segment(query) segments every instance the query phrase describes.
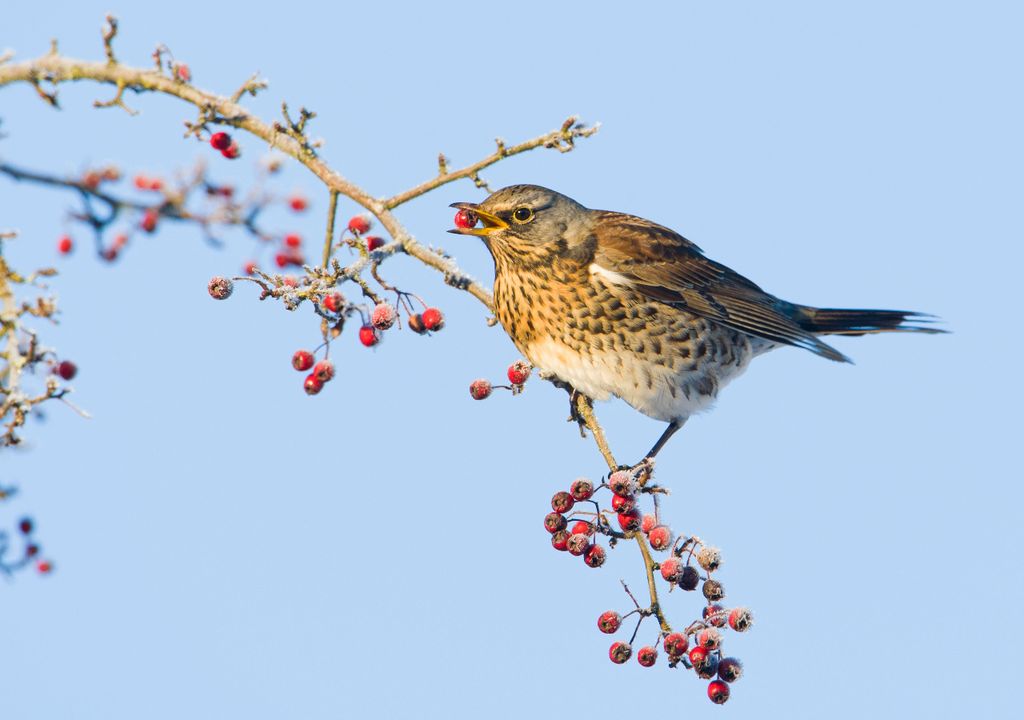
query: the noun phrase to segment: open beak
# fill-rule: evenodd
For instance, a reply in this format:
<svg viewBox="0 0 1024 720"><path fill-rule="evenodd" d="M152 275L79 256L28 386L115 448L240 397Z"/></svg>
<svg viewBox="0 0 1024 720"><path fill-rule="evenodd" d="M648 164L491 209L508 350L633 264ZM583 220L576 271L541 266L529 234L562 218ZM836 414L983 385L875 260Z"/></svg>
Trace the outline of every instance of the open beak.
<svg viewBox="0 0 1024 720"><path fill-rule="evenodd" d="M465 202L459 202L449 205L451 207L473 213L482 225L469 228L455 228L448 230L449 233L485 237L489 236L493 231L504 229L509 227L508 223L496 216L480 209L477 204Z"/></svg>

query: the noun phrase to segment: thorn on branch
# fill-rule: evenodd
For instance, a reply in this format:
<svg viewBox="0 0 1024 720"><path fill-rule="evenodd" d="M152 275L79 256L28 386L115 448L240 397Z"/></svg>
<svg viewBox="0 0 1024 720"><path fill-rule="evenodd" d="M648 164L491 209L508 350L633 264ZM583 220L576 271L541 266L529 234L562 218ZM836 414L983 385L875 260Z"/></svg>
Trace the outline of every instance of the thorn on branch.
<svg viewBox="0 0 1024 720"><path fill-rule="evenodd" d="M438 158L438 176L445 176L448 172L448 163L447 159L443 153L439 153Z"/></svg>
<svg viewBox="0 0 1024 720"><path fill-rule="evenodd" d="M60 109L56 89L48 93L42 87L39 77L35 74L33 74L29 81L32 85L40 97L51 106L57 109Z"/></svg>
<svg viewBox="0 0 1024 720"><path fill-rule="evenodd" d="M108 64L113 65L117 63L112 44L118 32L118 21L116 17L112 15L107 15L106 18L107 25L104 29L102 37Z"/></svg>
<svg viewBox="0 0 1024 720"><path fill-rule="evenodd" d="M258 73L254 73L231 95L230 99L232 103L238 103L244 94L248 94L255 97L259 91L266 89L268 85L267 81L259 79Z"/></svg>

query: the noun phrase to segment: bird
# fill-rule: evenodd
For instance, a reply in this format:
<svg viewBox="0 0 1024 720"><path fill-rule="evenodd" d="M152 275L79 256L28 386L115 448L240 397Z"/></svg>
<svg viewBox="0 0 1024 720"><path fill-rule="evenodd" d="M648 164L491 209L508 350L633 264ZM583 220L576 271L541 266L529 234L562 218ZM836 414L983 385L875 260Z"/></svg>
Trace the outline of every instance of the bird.
<svg viewBox="0 0 1024 720"><path fill-rule="evenodd" d="M672 229L627 213L590 209L567 196L538 185L520 184L496 190L481 203L457 202L456 226L448 232L480 237L494 261L493 308L496 318L521 353L542 373L570 392L570 405L578 393L588 402L618 397L645 415L669 424L642 461L650 462L691 416L710 408L724 386L745 371L751 359L784 345L803 348L831 361L849 363L851 359L821 339L822 335L860 335L885 332L938 333L933 315L901 310L819 308L783 301L731 269L705 256L701 248Z"/></svg>

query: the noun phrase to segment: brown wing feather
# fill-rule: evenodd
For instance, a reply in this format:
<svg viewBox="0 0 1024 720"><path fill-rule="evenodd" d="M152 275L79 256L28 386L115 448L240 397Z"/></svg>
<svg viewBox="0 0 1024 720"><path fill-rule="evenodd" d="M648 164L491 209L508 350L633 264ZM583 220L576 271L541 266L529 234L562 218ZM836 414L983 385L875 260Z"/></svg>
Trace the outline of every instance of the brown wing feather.
<svg viewBox="0 0 1024 720"><path fill-rule="evenodd" d="M800 326L788 313L796 307L771 295L746 278L727 267L705 257L699 247L674 231L641 218L615 212L602 212L595 223L596 248L594 261L597 265L621 276L644 295L715 321L733 329L774 342L806 348L831 360L848 361L846 357Z"/></svg>

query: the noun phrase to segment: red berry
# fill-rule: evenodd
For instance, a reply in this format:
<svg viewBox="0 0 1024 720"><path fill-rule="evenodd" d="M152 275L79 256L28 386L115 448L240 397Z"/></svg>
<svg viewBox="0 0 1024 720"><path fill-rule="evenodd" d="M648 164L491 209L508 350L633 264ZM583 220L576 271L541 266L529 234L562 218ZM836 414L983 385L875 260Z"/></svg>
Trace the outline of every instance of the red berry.
<svg viewBox="0 0 1024 720"><path fill-rule="evenodd" d="M337 314L341 312L345 306L345 300L343 296L340 292L333 292L324 296L322 302L323 308L329 312Z"/></svg>
<svg viewBox="0 0 1024 720"><path fill-rule="evenodd" d="M695 636L694 641L696 645L703 647L709 650L715 650L721 645L721 635L719 631L713 627L703 629L698 631Z"/></svg>
<svg viewBox="0 0 1024 720"><path fill-rule="evenodd" d="M362 215L358 215L351 218L348 222L348 230L357 235L365 234L371 227L371 222L368 217Z"/></svg>
<svg viewBox="0 0 1024 720"><path fill-rule="evenodd" d="M569 535L565 530L561 530L552 534L551 541L552 546L557 550L562 551L567 551Z"/></svg>
<svg viewBox="0 0 1024 720"><path fill-rule="evenodd" d="M220 151L224 151L231 145L232 141L230 135L225 132L216 132L210 136L210 143L213 148Z"/></svg>
<svg viewBox="0 0 1024 720"><path fill-rule="evenodd" d="M567 548L570 554L577 556L585 555L592 546L590 538L582 534L573 534L569 536L567 543Z"/></svg>
<svg viewBox="0 0 1024 720"><path fill-rule="evenodd" d="M715 680L710 683L707 691L709 699L716 704L724 704L729 698L730 690L728 685L720 680Z"/></svg>
<svg viewBox="0 0 1024 720"><path fill-rule="evenodd" d="M594 544L588 549L584 555L584 561L589 567L596 568L602 566L606 560L606 550L600 545Z"/></svg>
<svg viewBox="0 0 1024 720"><path fill-rule="evenodd" d="M559 513L566 513L570 511L574 505L574 499L570 494L564 491L559 491L552 496L551 503L552 510Z"/></svg>
<svg viewBox="0 0 1024 720"><path fill-rule="evenodd" d="M313 369L312 374L322 383L326 383L333 379L335 372L335 368L332 361L325 359L316 364Z"/></svg>
<svg viewBox="0 0 1024 720"><path fill-rule="evenodd" d="M233 292L233 284L231 280L221 276L215 276L208 282L208 292L211 297L218 300L223 300L229 298Z"/></svg>
<svg viewBox="0 0 1024 720"><path fill-rule="evenodd" d="M569 492L576 501L584 501L590 499L594 492L594 486L587 478L580 478L572 482Z"/></svg>
<svg viewBox="0 0 1024 720"><path fill-rule="evenodd" d="M612 509L617 513L624 514L630 514L636 507L636 501L634 497L628 496L613 495L611 505Z"/></svg>
<svg viewBox="0 0 1024 720"><path fill-rule="evenodd" d="M314 358L313 354L305 350L297 350L292 357L292 365L295 370L302 372L310 369L314 364Z"/></svg>
<svg viewBox="0 0 1024 720"><path fill-rule="evenodd" d="M657 520L655 516L651 514L645 514L642 519L641 528L642 532L646 534L650 532L657 524Z"/></svg>
<svg viewBox="0 0 1024 720"><path fill-rule="evenodd" d="M701 666L707 663L711 653L705 648L698 645L691 649L688 656L691 664L696 668Z"/></svg>
<svg viewBox="0 0 1024 720"><path fill-rule="evenodd" d="M384 239L378 236L367 236L366 239L367 248L369 252L373 252L383 246L385 243Z"/></svg>
<svg viewBox="0 0 1024 720"><path fill-rule="evenodd" d="M245 262L243 269L243 273L247 275L254 275L257 267L257 263L252 260Z"/></svg>
<svg viewBox="0 0 1024 720"><path fill-rule="evenodd" d="M686 653L689 643L686 635L679 632L673 632L665 637L663 645L665 651L670 657L677 658L682 656Z"/></svg>
<svg viewBox="0 0 1024 720"><path fill-rule="evenodd" d="M102 251L101 256L104 260L108 262L112 262L117 259L119 252L117 247L112 246L107 248Z"/></svg>
<svg viewBox="0 0 1024 720"><path fill-rule="evenodd" d="M143 217L140 223L140 228L147 233L153 233L156 229L159 216L159 212L153 208L148 208L144 213Z"/></svg>
<svg viewBox="0 0 1024 720"><path fill-rule="evenodd" d="M379 331L373 325L363 325L359 331L359 339L362 344L367 347L372 347L379 343L380 339Z"/></svg>
<svg viewBox="0 0 1024 720"><path fill-rule="evenodd" d="M47 560L41 560L36 564L37 570L40 574L48 574L53 570L53 566L51 562Z"/></svg>
<svg viewBox="0 0 1024 720"><path fill-rule="evenodd" d="M24 518L19 521L18 527L20 532L27 535L31 533L33 529L33 521L29 518Z"/></svg>
<svg viewBox="0 0 1024 720"><path fill-rule="evenodd" d="M736 631L742 632L747 630L751 627L753 620L751 612L746 608L735 608L729 612L728 619L729 627Z"/></svg>
<svg viewBox="0 0 1024 720"><path fill-rule="evenodd" d="M588 536L593 535L595 531L593 525L585 521L578 521L573 524L569 530L569 534L583 534Z"/></svg>
<svg viewBox="0 0 1024 720"><path fill-rule="evenodd" d="M597 623L598 627L602 633L609 634L613 634L620 628L622 618L617 612L610 610L602 613L599 617Z"/></svg>
<svg viewBox="0 0 1024 720"><path fill-rule="evenodd" d="M293 248L297 248L301 246L302 240L301 236L295 233L289 233L284 238L284 242L287 247Z"/></svg>
<svg viewBox="0 0 1024 720"><path fill-rule="evenodd" d="M611 645L609 652L609 656L613 663L622 664L629 660L632 654L631 646L627 642L617 641Z"/></svg>
<svg viewBox="0 0 1024 720"><path fill-rule="evenodd" d="M232 141L229 146L225 149L221 151L223 156L228 159L237 159L241 154L240 146L236 142Z"/></svg>
<svg viewBox="0 0 1024 720"><path fill-rule="evenodd" d="M475 400L482 400L488 398L492 391L492 386L490 382L484 379L477 379L471 383L470 388L471 397ZM411 317L410 319L410 326L411 324Z"/></svg>
<svg viewBox="0 0 1024 720"><path fill-rule="evenodd" d="M427 331L420 313L414 313L408 319L408 326L410 329L418 334L423 334Z"/></svg>
<svg viewBox="0 0 1024 720"><path fill-rule="evenodd" d="M638 530L640 527L641 520L640 513L634 509L627 513L619 513L617 517L620 527L623 531L628 532Z"/></svg>
<svg viewBox="0 0 1024 720"><path fill-rule="evenodd" d="M660 563L660 571L663 578L668 582L673 583L677 582L683 570L683 561L677 557L670 557Z"/></svg>
<svg viewBox="0 0 1024 720"><path fill-rule="evenodd" d="M136 188L141 190L145 190L149 188L150 182L149 178L142 174L137 174L133 179L133 183Z"/></svg>
<svg viewBox="0 0 1024 720"><path fill-rule="evenodd" d="M532 369L529 363L522 360L518 360L511 364L507 371L507 375L510 382L514 385L523 385L529 377Z"/></svg>
<svg viewBox="0 0 1024 720"><path fill-rule="evenodd" d="M395 323L397 319L397 313L394 307L389 304L383 302L376 305L371 315L371 323L379 330L386 330L392 327Z"/></svg>
<svg viewBox="0 0 1024 720"><path fill-rule="evenodd" d="M466 229L474 227L478 223L478 218L476 214L469 210L461 209L455 214L454 223L457 228Z"/></svg>
<svg viewBox="0 0 1024 720"><path fill-rule="evenodd" d="M711 604L704 607L702 611L702 618L709 624L715 627L722 627L726 626L728 613L721 604Z"/></svg>
<svg viewBox="0 0 1024 720"><path fill-rule="evenodd" d="M660 525L651 529L648 534L650 544L653 549L659 551L664 550L670 547L672 542L672 532L668 526Z"/></svg>
<svg viewBox="0 0 1024 720"><path fill-rule="evenodd" d="M95 190L103 179L99 173L95 171L87 171L84 175L81 181L83 185L92 190Z"/></svg>
<svg viewBox="0 0 1024 720"><path fill-rule="evenodd" d="M738 659L730 657L720 660L717 671L720 679L726 682L731 683L740 678L743 672L742 665Z"/></svg>
<svg viewBox="0 0 1024 720"><path fill-rule="evenodd" d="M644 646L638 652L637 657L639 664L645 667L652 667L656 662L658 654L656 648L649 646Z"/></svg>
<svg viewBox="0 0 1024 720"><path fill-rule="evenodd" d="M428 331L438 331L444 327L444 317L441 311L436 308L427 308L422 314L423 324Z"/></svg>
<svg viewBox="0 0 1024 720"><path fill-rule="evenodd" d="M68 360L64 360L59 363L56 368L56 374L66 381L72 380L77 375L77 368L76 364Z"/></svg>
<svg viewBox="0 0 1024 720"><path fill-rule="evenodd" d="M289 200L289 205L294 212L301 212L307 209L308 205L306 198L300 195L293 195Z"/></svg>
<svg viewBox="0 0 1024 720"><path fill-rule="evenodd" d="M33 543L31 543L26 546L25 551L26 557L30 558L36 556L39 551L39 546Z"/></svg>
<svg viewBox="0 0 1024 720"><path fill-rule="evenodd" d="M283 268L289 265L291 261L291 256L286 253L276 253L274 259L275 263L279 268Z"/></svg>
<svg viewBox="0 0 1024 720"><path fill-rule="evenodd" d="M322 389L324 383L314 373L306 376L304 383L304 390L309 395L317 395Z"/></svg>
<svg viewBox="0 0 1024 720"><path fill-rule="evenodd" d="M74 245L73 240L70 236L65 234L59 238L57 246L58 252L63 255L67 255L71 253Z"/></svg>
<svg viewBox="0 0 1024 720"><path fill-rule="evenodd" d="M551 512L546 515L544 521L544 526L548 531L548 532L553 534L566 528L567 522L565 518L562 514L555 512Z"/></svg>
<svg viewBox="0 0 1024 720"><path fill-rule="evenodd" d="M192 77L190 69L188 65L184 63L176 63L173 67L173 71L176 79L182 82L186 83L190 82Z"/></svg>
<svg viewBox="0 0 1024 720"><path fill-rule="evenodd" d="M112 248L116 251L118 251L127 245L128 241L128 236L123 233L119 233L113 237Z"/></svg>
<svg viewBox="0 0 1024 720"><path fill-rule="evenodd" d="M622 496L630 496L636 491L636 484L629 472L625 471L616 471L609 476L608 480L608 484L613 493Z"/></svg>

